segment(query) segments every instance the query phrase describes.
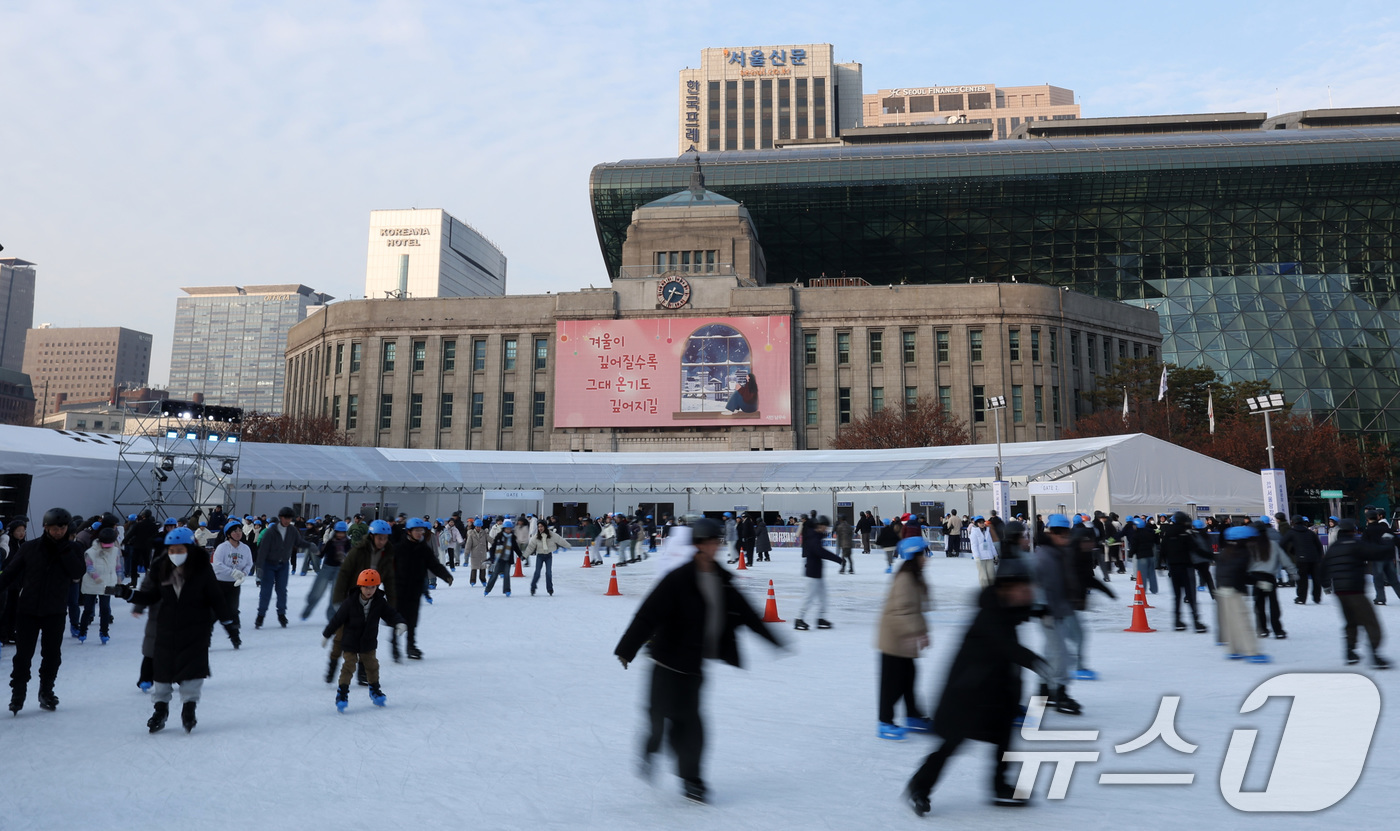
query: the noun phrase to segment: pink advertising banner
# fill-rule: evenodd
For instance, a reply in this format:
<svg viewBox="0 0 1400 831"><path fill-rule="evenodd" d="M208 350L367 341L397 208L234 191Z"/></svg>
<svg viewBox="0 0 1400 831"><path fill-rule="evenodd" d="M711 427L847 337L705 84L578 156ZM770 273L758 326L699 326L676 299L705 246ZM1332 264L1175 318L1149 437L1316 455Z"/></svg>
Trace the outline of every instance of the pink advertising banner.
<svg viewBox="0 0 1400 831"><path fill-rule="evenodd" d="M556 324L555 427L638 427L791 424L791 324L788 316L724 318L689 317L595 321L561 321Z"/></svg>

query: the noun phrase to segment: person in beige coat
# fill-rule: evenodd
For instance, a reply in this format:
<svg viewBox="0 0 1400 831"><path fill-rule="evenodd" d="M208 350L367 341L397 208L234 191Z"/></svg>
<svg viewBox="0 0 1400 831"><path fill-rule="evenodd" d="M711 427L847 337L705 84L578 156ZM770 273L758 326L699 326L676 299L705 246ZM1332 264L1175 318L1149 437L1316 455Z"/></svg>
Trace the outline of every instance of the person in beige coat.
<svg viewBox="0 0 1400 831"><path fill-rule="evenodd" d="M484 585L486 581L486 572L488 552L488 536L481 519L475 519L466 534L464 544L464 557L467 561L470 570L469 579L470 586L476 586L478 579Z"/></svg>
<svg viewBox="0 0 1400 831"><path fill-rule="evenodd" d="M884 739L903 740L908 732L929 733L933 724L919 709L915 698L916 658L929 643L929 630L923 614L929 599L929 590L922 573L928 550L927 542L921 537L909 537L900 541L896 550L903 564L895 573L881 617L876 645L881 654L878 735ZM905 726L894 723L894 707L903 698L906 713Z"/></svg>

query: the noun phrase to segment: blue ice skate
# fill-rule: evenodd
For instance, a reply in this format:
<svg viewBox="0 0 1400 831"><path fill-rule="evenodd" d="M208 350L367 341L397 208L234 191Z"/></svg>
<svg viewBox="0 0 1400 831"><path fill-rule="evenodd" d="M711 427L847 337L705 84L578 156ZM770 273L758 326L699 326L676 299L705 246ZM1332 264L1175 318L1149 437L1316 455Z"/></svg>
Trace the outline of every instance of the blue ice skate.
<svg viewBox="0 0 1400 831"><path fill-rule="evenodd" d="M933 724L931 719L919 717L911 717L905 719L904 728L904 732L909 733L928 734L933 732Z"/></svg>
<svg viewBox="0 0 1400 831"><path fill-rule="evenodd" d="M1095 671L1088 669L1078 669L1075 674L1075 678L1078 680L1092 681L1099 680L1099 675Z"/></svg>
<svg viewBox="0 0 1400 831"><path fill-rule="evenodd" d="M386 706L387 697L377 685L369 687L369 695L374 706L382 707Z"/></svg>
<svg viewBox="0 0 1400 831"><path fill-rule="evenodd" d="M1232 653L1226 656L1230 660L1243 660L1248 656L1242 654Z"/></svg>
<svg viewBox="0 0 1400 831"><path fill-rule="evenodd" d="M1260 664L1264 664L1271 663L1272 659L1268 654L1255 654L1257 655L1248 656L1247 660L1251 663Z"/></svg>
<svg viewBox="0 0 1400 831"><path fill-rule="evenodd" d="M108 635L100 635L100 640L103 645L105 645L109 642L110 638Z"/></svg>
<svg viewBox="0 0 1400 831"><path fill-rule="evenodd" d="M906 737L906 732L905 728L890 723L880 722L878 727L877 734L881 739L896 741L903 741Z"/></svg>

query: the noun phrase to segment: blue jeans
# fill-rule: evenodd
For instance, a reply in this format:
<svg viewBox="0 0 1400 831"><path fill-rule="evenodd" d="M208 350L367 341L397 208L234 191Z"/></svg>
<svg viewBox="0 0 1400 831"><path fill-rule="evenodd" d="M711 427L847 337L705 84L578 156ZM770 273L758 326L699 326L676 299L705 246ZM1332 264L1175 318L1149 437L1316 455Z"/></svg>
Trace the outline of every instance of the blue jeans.
<svg viewBox="0 0 1400 831"><path fill-rule="evenodd" d="M1137 573L1143 575L1144 584L1152 594L1158 593L1158 586L1156 572L1156 556L1134 557Z"/></svg>
<svg viewBox="0 0 1400 831"><path fill-rule="evenodd" d="M1373 583L1376 600L1386 601L1386 596L1385 588L1387 583L1400 597L1400 582L1397 578L1397 570L1395 558L1394 557L1372 563L1373 575Z"/></svg>
<svg viewBox="0 0 1400 831"><path fill-rule="evenodd" d="M277 612L279 616L285 616L287 607L287 583L290 571L290 564L286 562L278 564L267 564L262 567L258 617L262 618L268 609L272 593L275 587L277 595Z"/></svg>
<svg viewBox="0 0 1400 831"><path fill-rule="evenodd" d="M334 582L338 575L339 566L323 566L316 573L316 577L308 593L305 606L301 616L303 620L308 618L326 591ZM327 612L328 621L333 614L332 606L328 604Z"/></svg>
<svg viewBox="0 0 1400 831"><path fill-rule="evenodd" d="M547 592L552 595L553 591L552 578L552 567L553 553L546 554L538 554L536 560L534 573L531 585L531 593L534 593L539 582L542 566L545 571L546 584Z"/></svg>

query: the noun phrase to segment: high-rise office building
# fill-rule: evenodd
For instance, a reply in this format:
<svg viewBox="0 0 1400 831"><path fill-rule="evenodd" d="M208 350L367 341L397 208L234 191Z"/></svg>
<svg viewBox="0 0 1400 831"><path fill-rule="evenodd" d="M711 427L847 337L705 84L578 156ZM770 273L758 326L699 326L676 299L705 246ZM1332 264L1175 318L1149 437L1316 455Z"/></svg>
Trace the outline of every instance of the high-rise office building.
<svg viewBox="0 0 1400 831"><path fill-rule="evenodd" d="M368 249L365 296L371 299L412 297L419 298L485 296L500 296L506 294L506 256L479 232L440 209L371 210Z"/></svg>
<svg viewBox="0 0 1400 831"><path fill-rule="evenodd" d="M24 358L26 332L33 326L33 315L35 295L35 264L18 258L0 258L0 367L21 371Z"/></svg>
<svg viewBox="0 0 1400 831"><path fill-rule="evenodd" d="M54 328L47 325L28 330L22 370L30 377L38 403L40 417L55 413L65 403L114 401L120 387L134 388L146 385L148 381L153 335L120 327L90 327Z"/></svg>
<svg viewBox="0 0 1400 831"><path fill-rule="evenodd" d="M190 296L178 298L169 388L172 398L188 399L200 392L206 403L271 413L282 412L285 371L284 353L288 330L307 316L311 308L330 302L331 296L298 284L285 285L190 287L181 289Z"/></svg>
<svg viewBox="0 0 1400 831"><path fill-rule="evenodd" d="M700 68L681 70L679 80L680 99L678 129L678 152L771 149L776 141L829 139L842 130L862 125L862 69L859 63L834 63L832 44L805 45L702 49Z"/></svg>

